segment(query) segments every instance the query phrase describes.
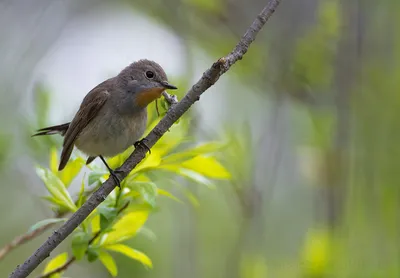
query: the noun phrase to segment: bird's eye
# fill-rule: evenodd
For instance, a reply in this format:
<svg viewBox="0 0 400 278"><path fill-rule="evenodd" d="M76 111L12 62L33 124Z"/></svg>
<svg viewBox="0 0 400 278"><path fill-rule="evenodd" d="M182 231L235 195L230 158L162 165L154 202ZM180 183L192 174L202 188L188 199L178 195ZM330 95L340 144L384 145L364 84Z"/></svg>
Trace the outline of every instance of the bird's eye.
<svg viewBox="0 0 400 278"><path fill-rule="evenodd" d="M146 74L146 77L150 79L154 78L154 73L151 71L146 71L145 76Z"/></svg>

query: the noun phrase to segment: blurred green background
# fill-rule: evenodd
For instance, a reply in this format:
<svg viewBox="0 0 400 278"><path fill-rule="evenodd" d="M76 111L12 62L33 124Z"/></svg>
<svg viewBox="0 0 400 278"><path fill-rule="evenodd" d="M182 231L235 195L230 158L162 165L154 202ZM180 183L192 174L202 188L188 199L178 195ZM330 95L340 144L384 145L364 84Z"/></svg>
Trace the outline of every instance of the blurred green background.
<svg viewBox="0 0 400 278"><path fill-rule="evenodd" d="M244 58L206 92L179 124L187 127L184 133L167 140L178 140L182 143L219 142L226 146L212 155L230 174L229 178L211 179L212 187L177 177L167 189L185 204L157 196L157 207L145 224L147 233L140 233L125 244L143 252L152 260L153 268L148 270L139 262L120 255L113 256L118 266L118 277L209 278L302 277L306 278L343 277L400 277L400 189L399 184L400 134L396 124L400 116L400 31L400 2L396 0L302 0L283 0ZM163 66L172 84L177 84L179 99L213 62L230 51L267 2L259 0L213 0L123 1L79 0L64 1L44 0L1 0L0 5L0 187L0 248L28 230L37 221L55 216L42 197L49 193L34 169L37 164L48 167L52 146L60 152L61 138L30 138L37 128L70 121L85 94L103 80L116 74L131 62L143 58L155 60ZM52 229L13 250L0 260L0 277L5 277L31 254L51 233ZM63 277L112 277L100 262L79 261L69 267ZM160 188L166 186L167 175L157 172L154 183ZM72 195L79 191L82 175L68 188ZM70 250L69 238L51 256ZM34 274L43 272L44 262Z"/></svg>

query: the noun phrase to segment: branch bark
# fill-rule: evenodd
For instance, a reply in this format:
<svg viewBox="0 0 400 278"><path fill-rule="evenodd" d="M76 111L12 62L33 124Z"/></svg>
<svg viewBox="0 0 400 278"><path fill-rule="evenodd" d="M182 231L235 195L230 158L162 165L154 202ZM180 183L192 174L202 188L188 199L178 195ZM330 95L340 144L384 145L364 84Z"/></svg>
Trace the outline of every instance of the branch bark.
<svg viewBox="0 0 400 278"><path fill-rule="evenodd" d="M255 39L258 33L275 11L281 0L270 0L247 30L233 50L227 55L221 58L208 69L199 80L178 103L174 105L160 121L154 129L145 138L147 147L151 148L163 135L194 103L200 99L201 94L217 82L221 75L228 71L233 64L242 58L247 51L250 45ZM22 265L18 265L14 271L10 274L9 278L23 278L28 276L33 270L37 268L42 261L49 257L51 252L68 236L77 228L98 205L105 200L115 187L116 185L113 179L109 178L73 215L40 246ZM135 168L146 155L147 149L143 147L137 147L130 156L118 170L118 178L122 180Z"/></svg>

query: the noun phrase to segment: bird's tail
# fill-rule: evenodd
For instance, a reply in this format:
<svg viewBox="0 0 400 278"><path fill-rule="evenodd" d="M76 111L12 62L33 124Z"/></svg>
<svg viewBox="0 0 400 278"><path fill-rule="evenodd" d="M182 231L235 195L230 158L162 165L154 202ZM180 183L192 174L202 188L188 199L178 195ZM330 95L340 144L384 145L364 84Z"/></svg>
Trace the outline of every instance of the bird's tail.
<svg viewBox="0 0 400 278"><path fill-rule="evenodd" d="M70 123L66 123L64 124L47 127L37 130L37 133L33 134L32 137L37 136L48 135L59 134L62 136L64 136L67 131L69 127Z"/></svg>

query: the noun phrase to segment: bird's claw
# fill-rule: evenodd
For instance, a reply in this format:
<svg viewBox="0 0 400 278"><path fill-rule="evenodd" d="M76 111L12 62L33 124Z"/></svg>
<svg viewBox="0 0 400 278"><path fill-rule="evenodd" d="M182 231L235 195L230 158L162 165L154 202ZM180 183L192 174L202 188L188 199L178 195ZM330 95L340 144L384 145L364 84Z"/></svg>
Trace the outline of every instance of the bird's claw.
<svg viewBox="0 0 400 278"><path fill-rule="evenodd" d="M120 189L121 187L121 181L116 174L118 173L122 173L122 171L120 170L111 170L110 173L110 175L114 180L116 184Z"/></svg>
<svg viewBox="0 0 400 278"><path fill-rule="evenodd" d="M139 146L141 146L145 148L149 153L150 155L151 153L151 152L150 148L146 145L145 140L146 142L146 138L144 138L140 140L135 142L134 145L135 149L136 148Z"/></svg>

